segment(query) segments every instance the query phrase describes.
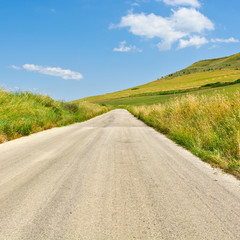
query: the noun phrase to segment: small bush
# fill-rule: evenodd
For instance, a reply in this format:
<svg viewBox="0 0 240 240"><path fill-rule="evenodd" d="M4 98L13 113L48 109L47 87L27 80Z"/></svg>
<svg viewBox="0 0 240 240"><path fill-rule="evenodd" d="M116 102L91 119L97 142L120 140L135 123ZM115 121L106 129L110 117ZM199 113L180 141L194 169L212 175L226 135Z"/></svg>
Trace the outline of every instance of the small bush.
<svg viewBox="0 0 240 240"><path fill-rule="evenodd" d="M32 125L31 123L27 123L23 121L22 123L19 123L12 128L13 132L17 132L18 134L22 136L26 136L30 134L32 131Z"/></svg>
<svg viewBox="0 0 240 240"><path fill-rule="evenodd" d="M65 109L72 113L74 113L78 112L79 109L78 105L77 105L73 103L65 103L64 105Z"/></svg>

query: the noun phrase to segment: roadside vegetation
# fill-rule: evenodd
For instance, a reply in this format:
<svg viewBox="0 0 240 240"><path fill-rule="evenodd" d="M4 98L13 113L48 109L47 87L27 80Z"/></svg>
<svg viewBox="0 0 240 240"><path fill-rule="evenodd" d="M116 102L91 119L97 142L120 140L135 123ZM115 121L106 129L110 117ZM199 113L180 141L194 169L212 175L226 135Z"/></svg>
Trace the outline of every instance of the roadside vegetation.
<svg viewBox="0 0 240 240"><path fill-rule="evenodd" d="M171 100L165 104L161 104L148 106L133 106L128 108L129 111L138 118L166 135L177 143L183 146L199 157L203 160L217 167L220 167L224 170L240 177L240 95L238 91L232 97L225 94L217 94L213 96L203 96L189 95Z"/></svg>
<svg viewBox="0 0 240 240"><path fill-rule="evenodd" d="M97 104L93 104L88 102L74 103L67 103L60 101L56 101L48 96L33 94L29 92L8 92L0 89L0 143L24 136L47 129L68 125L73 123L85 121L96 116L107 112L112 109L112 107L106 106L101 106Z"/></svg>

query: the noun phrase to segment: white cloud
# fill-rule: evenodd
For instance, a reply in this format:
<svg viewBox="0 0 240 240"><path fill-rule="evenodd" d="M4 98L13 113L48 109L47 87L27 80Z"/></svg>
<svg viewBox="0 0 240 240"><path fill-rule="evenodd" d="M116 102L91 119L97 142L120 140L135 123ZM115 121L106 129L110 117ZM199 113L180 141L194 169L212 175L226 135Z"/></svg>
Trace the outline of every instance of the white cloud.
<svg viewBox="0 0 240 240"><path fill-rule="evenodd" d="M120 24L114 27L124 28L122 27L129 27L129 31L133 34L151 39L152 38L157 38L161 39L161 42L157 44L160 50L170 50L174 42L176 42L185 37L190 37L194 33L202 33L206 30L214 30L214 25L212 21L195 9L191 8L186 8L182 7L177 10L172 12L172 15L169 17L164 17L156 15L152 13L148 15L144 13L138 14L130 13L126 16L122 17Z"/></svg>
<svg viewBox="0 0 240 240"><path fill-rule="evenodd" d="M61 77L62 79L69 80L79 80L83 78L83 76L81 73L72 71L68 69L63 69L59 67L45 67L37 65L31 64L24 64L23 67L25 70L30 71L35 71L43 74L52 76Z"/></svg>
<svg viewBox="0 0 240 240"><path fill-rule="evenodd" d="M159 1L163 1L165 4L173 6L189 6L197 8L201 6L198 0L156 0Z"/></svg>
<svg viewBox="0 0 240 240"><path fill-rule="evenodd" d="M217 39L211 39L211 42L216 43L236 43L240 42L239 40L232 37L231 38L225 39L215 38Z"/></svg>
<svg viewBox="0 0 240 240"><path fill-rule="evenodd" d="M10 68L17 70L21 70L21 67L15 65L11 65Z"/></svg>
<svg viewBox="0 0 240 240"><path fill-rule="evenodd" d="M61 77L62 79L69 80L79 80L83 78L83 76L81 73L72 71L68 69L63 69L59 67L44 67L39 65L29 64L25 64L21 67L17 67L19 66L12 65L11 68L18 70L22 70L23 69L29 71L33 71L38 72L42 74L58 77Z"/></svg>
<svg viewBox="0 0 240 240"><path fill-rule="evenodd" d="M182 49L183 48L194 46L197 48L199 48L203 45L208 43L209 41L204 37L197 36L193 36L189 38L189 40L180 39L179 46L178 48Z"/></svg>
<svg viewBox="0 0 240 240"><path fill-rule="evenodd" d="M138 52L142 52L142 50L137 48L136 46L131 46L133 45L126 46L127 42L126 44L126 41L122 41L121 43L120 41L120 46L118 48L114 48L113 51L118 52L131 52L129 51Z"/></svg>
<svg viewBox="0 0 240 240"><path fill-rule="evenodd" d="M200 33L206 30L214 30L214 25L212 21L195 9L181 8L179 10L172 12L174 13L171 18L171 22L173 23L175 29L186 33L190 33L195 32Z"/></svg>

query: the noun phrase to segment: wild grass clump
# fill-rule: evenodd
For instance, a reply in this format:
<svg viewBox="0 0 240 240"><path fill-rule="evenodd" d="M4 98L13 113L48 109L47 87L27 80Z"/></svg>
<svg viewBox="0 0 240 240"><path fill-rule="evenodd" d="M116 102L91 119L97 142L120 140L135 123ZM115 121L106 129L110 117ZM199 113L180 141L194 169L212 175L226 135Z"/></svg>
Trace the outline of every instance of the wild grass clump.
<svg viewBox="0 0 240 240"><path fill-rule="evenodd" d="M135 116L147 123L168 136L174 141L188 149L196 155L200 157L205 161L210 163L215 166L219 167L240 177L240 94L237 92L234 96L230 97L223 94L218 94L214 96L203 96L189 95L175 99L165 104L147 106L133 107L129 109Z"/></svg>
<svg viewBox="0 0 240 240"><path fill-rule="evenodd" d="M39 94L33 94L29 92L8 92L0 89L0 143L36 132L54 127L62 126L86 120L106 112L110 110L111 108L107 106L102 106L85 102L75 103L67 103L60 101L56 101L49 97Z"/></svg>

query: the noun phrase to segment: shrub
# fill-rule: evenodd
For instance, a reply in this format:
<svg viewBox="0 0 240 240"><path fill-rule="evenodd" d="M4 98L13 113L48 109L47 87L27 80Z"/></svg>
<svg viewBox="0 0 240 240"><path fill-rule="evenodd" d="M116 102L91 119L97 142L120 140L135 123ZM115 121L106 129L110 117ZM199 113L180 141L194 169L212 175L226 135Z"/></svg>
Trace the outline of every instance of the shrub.
<svg viewBox="0 0 240 240"><path fill-rule="evenodd" d="M65 109L72 113L74 113L78 112L79 109L78 105L77 105L73 103L65 103L64 105Z"/></svg>

